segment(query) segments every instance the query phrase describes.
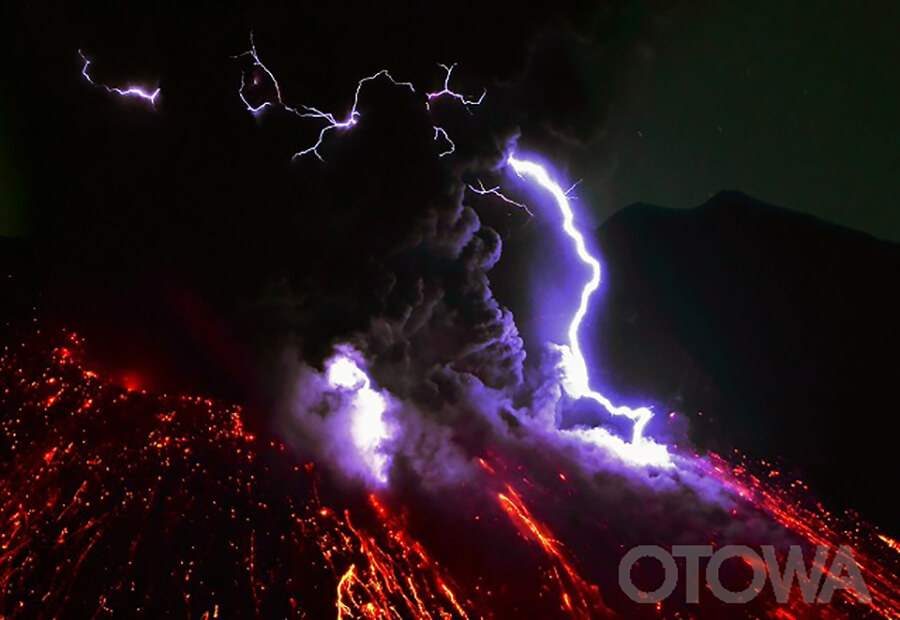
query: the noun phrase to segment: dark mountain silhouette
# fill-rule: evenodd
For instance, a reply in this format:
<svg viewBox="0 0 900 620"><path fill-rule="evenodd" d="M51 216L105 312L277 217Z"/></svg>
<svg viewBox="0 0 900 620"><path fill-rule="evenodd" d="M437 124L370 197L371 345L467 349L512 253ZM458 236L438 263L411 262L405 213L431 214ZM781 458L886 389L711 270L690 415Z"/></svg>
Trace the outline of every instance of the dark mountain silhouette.
<svg viewBox="0 0 900 620"><path fill-rule="evenodd" d="M584 331L597 384L614 387L626 402L652 398L661 414L673 409L690 417L692 438L700 446L724 451L733 448L762 458L782 457L785 463L798 469L831 508L852 508L895 532L900 512L893 490L900 471L895 419L900 365L900 246L784 209L764 204L738 192L722 192L695 209L677 210L636 203L613 216L596 232L606 268L604 287ZM655 425L662 426L665 417L659 414Z"/></svg>

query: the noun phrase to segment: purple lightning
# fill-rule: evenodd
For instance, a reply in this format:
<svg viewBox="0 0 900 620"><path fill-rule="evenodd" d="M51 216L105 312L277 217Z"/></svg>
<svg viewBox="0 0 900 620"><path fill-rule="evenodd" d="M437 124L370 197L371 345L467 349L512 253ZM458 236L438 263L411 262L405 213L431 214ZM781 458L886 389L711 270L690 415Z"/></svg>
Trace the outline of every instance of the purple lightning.
<svg viewBox="0 0 900 620"><path fill-rule="evenodd" d="M383 69L370 76L362 78L357 84L352 106L348 114L344 120L338 120L333 113L324 112L312 107L303 106L304 111L301 116L307 118L315 118L324 119L327 123L322 129L315 144L294 154L293 159L309 154L315 154L320 160L324 161L318 149L322 144L327 133L335 129L342 130L348 129L356 125L360 115L358 111L359 98L363 87L367 82L372 81L380 77L385 77L396 86L408 87L411 92L416 92L411 82L401 82L394 79L387 69Z"/></svg>
<svg viewBox="0 0 900 620"><path fill-rule="evenodd" d="M262 70L271 80L274 86L276 94L276 102L265 101L257 106L253 106L245 97L244 92L246 85L246 72L241 72L241 84L238 93L239 96L249 112L254 115L261 113L265 108L273 105L277 105L296 114L297 111L284 104L280 87L277 80L274 75L259 58L256 47L253 33L251 31L250 36L251 49L232 57L233 58L239 58L248 57L252 59L252 65Z"/></svg>
<svg viewBox="0 0 900 620"><path fill-rule="evenodd" d="M426 108L430 110L431 101L444 97L450 97L461 103L465 107L467 111L471 112L470 107L480 105L486 95L486 88L482 93L480 97L476 100L468 100L465 96L450 89L449 84L453 70L457 64L447 65L439 63L439 66L445 70L445 77L442 90L429 93L426 96Z"/></svg>
<svg viewBox="0 0 900 620"><path fill-rule="evenodd" d="M442 90L428 93L427 92L425 105L427 110L431 112L431 102L442 97L449 97L461 103L471 115L470 106L476 106L481 104L486 94L486 88L482 93L480 97L476 100L469 100L465 96L450 89L449 82L456 63L449 65L450 66L440 63L437 65L445 70L445 76ZM455 145L443 127L435 125L434 128L435 133L434 137L436 141L440 135L449 143L450 148L440 153L439 158L451 154L455 151Z"/></svg>
<svg viewBox="0 0 900 620"><path fill-rule="evenodd" d="M249 102L244 93L247 85L246 72L242 72L238 95L249 112L256 116L269 107L278 107L301 118L321 119L327 122L320 131L317 140L313 145L294 154L293 159L313 153L320 160L325 161L319 150L327 134L334 130L345 130L357 125L360 114L358 110L360 94L365 84L382 77L388 79L393 85L407 88L412 92L416 92L412 83L396 80L387 69L383 69L372 75L360 79L357 84L352 105L346 117L342 121L333 113L323 111L315 107L303 105L296 107L290 106L284 102L281 88L274 74L260 59L252 32L250 36L251 49L232 57L235 58L250 57L253 66L264 72L272 82L275 90L275 100L263 102L255 106Z"/></svg>
<svg viewBox="0 0 900 620"><path fill-rule="evenodd" d="M478 182L478 187L467 185L468 189L474 193L481 195L492 195L497 197L503 201L518 208L523 209L528 215L533 217L533 212L523 203L518 202L511 199L502 193L499 186L497 186L490 188L486 188L480 180Z"/></svg>
<svg viewBox="0 0 900 620"><path fill-rule="evenodd" d="M101 88L110 93L125 97L136 97L148 101L153 105L155 105L156 100L162 89L158 88L151 92L137 86L129 86L124 89L113 87L94 81L89 72L90 61L83 52L79 48L78 53L83 62L82 75L88 83L98 88Z"/></svg>
<svg viewBox="0 0 900 620"><path fill-rule="evenodd" d="M315 107L304 105L294 107L287 105L284 101L281 88L274 74L261 60L257 50L252 32L250 38L250 49L232 58L251 58L252 66L260 69L272 81L275 91L275 99L264 101L258 105L253 105L244 94L247 84L247 72L242 72L238 95L248 111L256 117L269 107L278 107L299 117L324 120L325 124L320 131L314 144L295 153L292 158L293 160L313 153L320 161L325 161L319 150L329 132L349 129L357 125L360 115L358 108L360 96L365 84L379 78L386 78L395 86L407 88L412 92L416 93L413 83L396 80L387 69L383 69L372 75L363 78L357 82L352 105L347 115L342 119L333 113L323 111ZM450 66L439 64L446 72L442 90L426 94L425 108L430 111L430 102L442 97L449 97L461 103L469 111L470 106L479 105L485 97L486 91L476 100L471 100L449 88L449 81L455 64ZM442 158L455 152L455 144L443 127L433 125L434 141L443 140L449 146L438 154Z"/></svg>
<svg viewBox="0 0 900 620"><path fill-rule="evenodd" d="M439 157L443 157L447 155L452 154L455 150L456 146L444 128L437 126L433 126L434 132L434 139L436 142L439 138L443 138L449 145L449 148L439 153Z"/></svg>
<svg viewBox="0 0 900 620"><path fill-rule="evenodd" d="M579 305L568 329L568 345L563 348L563 387L569 395L576 399L587 398L599 403L612 415L629 417L634 423L631 443L627 443L601 428L563 432L576 433L584 439L603 445L613 450L625 460L638 463L663 465L669 463L669 457L666 447L642 436L644 428L652 416L650 409L645 407L634 409L624 406L616 406L604 395L591 388L586 364L579 340L579 329L588 310L591 297L599 287L601 279L601 266L598 260L588 252L583 234L575 227L574 214L566 191L553 179L545 167L538 163L518 158L511 152L507 158L507 163L519 177L528 177L552 195L563 217L563 230L572 240L579 259L590 268L591 276L581 292Z"/></svg>

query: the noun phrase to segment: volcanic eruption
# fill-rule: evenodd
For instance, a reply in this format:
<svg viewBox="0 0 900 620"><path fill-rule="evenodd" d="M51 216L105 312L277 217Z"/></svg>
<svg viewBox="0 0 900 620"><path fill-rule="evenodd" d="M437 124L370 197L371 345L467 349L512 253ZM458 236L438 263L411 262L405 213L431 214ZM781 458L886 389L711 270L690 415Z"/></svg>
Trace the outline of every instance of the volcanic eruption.
<svg viewBox="0 0 900 620"><path fill-rule="evenodd" d="M251 430L244 407L221 399L137 388L110 377L91 360L90 343L75 332L38 325L19 330L0 358L0 465L4 469L0 505L0 617L186 616L191 617L482 618L899 617L898 543L862 518L832 514L816 501L796 476L772 463L732 454L699 453L673 429L679 414L623 405L594 382L581 329L602 286L601 260L585 233L568 179L505 127L479 133L478 109L491 101L489 89L456 90L454 64L441 64L439 86L429 92L383 68L358 80L343 115L309 104L294 105L250 37L250 50L232 56L241 70L236 98L261 126L268 114L314 127L313 139L285 159L334 176L325 187L352 204L344 211L323 209L315 216L340 232L367 225L390 234L366 238L364 251L336 235L334 253L309 259L324 268L330 300L314 286L257 304L282 311L267 340L265 423ZM525 343L511 310L494 294L488 274L502 258L503 240L467 201L489 200L527 220L543 218L568 245L571 272L578 281L561 343ZM769 547L785 562L793 546L818 563L817 601L786 588L763 587L754 578L773 571L748 560L719 566L726 590L746 598L738 608L705 589L676 588L667 599L647 602L660 583L659 564L641 562L626 568L641 597L623 589L619 562L632 547L655 545L671 549L699 544L715 549ZM79 51L84 81L105 95L133 99L153 114L165 105L165 90L104 85L89 73L90 60ZM361 212L393 191L415 205L397 215ZM565 415L586 406L601 423L561 423ZM372 275L356 290L343 275L366 268ZM415 176L404 166L409 159L423 162ZM331 310L341 329L323 329ZM351 268L327 261L344 252ZM339 168L353 169L352 183L344 183Z"/></svg>

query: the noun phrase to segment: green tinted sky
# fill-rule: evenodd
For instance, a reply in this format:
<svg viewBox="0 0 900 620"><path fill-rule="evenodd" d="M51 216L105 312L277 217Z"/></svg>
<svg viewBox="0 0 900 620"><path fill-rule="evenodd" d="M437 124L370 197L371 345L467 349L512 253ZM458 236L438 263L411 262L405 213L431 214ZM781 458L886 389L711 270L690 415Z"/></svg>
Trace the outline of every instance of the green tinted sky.
<svg viewBox="0 0 900 620"><path fill-rule="evenodd" d="M900 82L900 2L837 1L716 1L681 7L658 21L648 45L629 66L623 67L621 82L615 85L609 134L591 145L595 171L579 165L577 173L594 180L590 192L605 205L604 212L638 201L678 207L696 206L720 189L737 189L763 200L798 210L887 239L900 241ZM596 83L591 88L604 89L607 85Z"/></svg>

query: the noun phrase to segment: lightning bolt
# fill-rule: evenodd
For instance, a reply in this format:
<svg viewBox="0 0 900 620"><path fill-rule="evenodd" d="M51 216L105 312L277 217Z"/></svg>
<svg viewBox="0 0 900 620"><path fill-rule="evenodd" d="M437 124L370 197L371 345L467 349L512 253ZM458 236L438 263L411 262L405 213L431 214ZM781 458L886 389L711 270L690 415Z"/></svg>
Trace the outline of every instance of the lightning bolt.
<svg viewBox="0 0 900 620"><path fill-rule="evenodd" d="M319 150L328 134L333 131L349 130L358 123L360 116L358 107L362 89L367 83L380 78L389 80L394 86L407 88L413 93L417 92L412 82L396 80L387 69L383 69L372 75L360 79L357 83L350 109L346 116L340 118L334 113L324 111L316 107L304 105L294 107L285 103L280 85L274 74L262 61L257 50L252 31L250 37L251 48L231 58L250 58L252 67L258 68L271 80L275 91L275 99L265 101L255 106L247 99L245 92L248 85L247 72L242 72L238 95L248 111L255 116L260 115L266 108L277 107L304 119L317 119L325 121L314 143L310 146L294 153L292 160L308 155L315 155L319 160L325 162ZM425 94L425 109L431 112L431 102L444 97L449 97L459 102L471 113L470 107L480 105L486 94L486 89L478 99L468 99L463 95L450 89L449 82L455 65L438 64L445 70L443 89ZM449 146L437 155L442 158L455 152L456 145L443 127L434 124L434 142L442 140Z"/></svg>
<svg viewBox="0 0 900 620"><path fill-rule="evenodd" d="M499 186L488 188L486 188L482 182L478 179L478 186L467 185L468 189L474 193L480 195L492 195L507 203L523 210L530 216L534 215L532 211L523 203L518 202L511 199L502 193Z"/></svg>
<svg viewBox="0 0 900 620"><path fill-rule="evenodd" d="M252 66L258 68L267 75L272 82L276 93L276 102L266 101L255 107L249 102L244 94L247 85L246 81L247 73L242 71L241 76L241 84L238 91L238 95L246 107L249 112L255 116L261 113L265 108L276 105L281 107L296 114L298 111L288 106L284 103L280 86L274 74L260 59L257 51L253 33L251 31L250 36L250 49L237 55L231 57L235 59L249 57L252 62Z"/></svg>
<svg viewBox="0 0 900 620"><path fill-rule="evenodd" d="M91 64L91 61L79 48L78 53L83 62L81 74L89 84L95 87L100 88L109 93L124 97L136 97L148 101L151 105L155 105L157 98L161 91L158 87L152 92L138 86L129 86L125 88L112 87L105 84L94 81L89 72L89 68Z"/></svg>
<svg viewBox="0 0 900 620"><path fill-rule="evenodd" d="M308 118L316 118L325 120L326 124L322 129L315 144L294 154L293 159L314 153L321 161L325 161L318 150L322 144L328 132L336 129L341 130L349 129L357 124L360 115L358 111L359 98L363 87L366 83L382 77L386 78L394 85L408 88L412 93L416 92L411 82L401 82L394 79L388 70L384 69L370 76L362 78L357 84L351 109L344 120L340 120L332 113L320 111L316 108L304 106L305 111L301 116Z"/></svg>
<svg viewBox="0 0 900 620"><path fill-rule="evenodd" d="M511 152L505 161L519 177L526 177L535 182L552 196L563 217L562 229L572 241L578 257L590 270L590 278L581 291L579 305L568 328L568 345L563 348L563 387L570 396L577 399L585 398L594 400L612 415L629 417L634 423L631 444L626 443L602 429L592 429L578 433L583 437L612 449L625 459L634 462L663 464L669 461L666 447L643 437L643 431L653 414L647 406L634 409L624 406L617 406L603 394L591 388L587 367L580 343L579 330L588 310L592 295L599 287L601 279L601 266L599 260L588 251L584 237L575 225L574 214L568 195L569 190L563 190L560 184L553 180L545 167L536 162L518 158Z"/></svg>
<svg viewBox="0 0 900 620"><path fill-rule="evenodd" d="M335 130L345 130L357 125L360 115L358 108L360 95L365 84L380 78L388 79L395 86L408 88L412 92L416 92L412 83L396 80L387 69L383 69L372 75L363 78L358 81L350 110L342 120L336 114L324 111L312 106L302 105L295 108L285 103L280 85L274 73L261 61L252 31L250 37L250 49L231 58L250 58L252 67L259 68L271 81L275 91L275 99L264 101L258 105L251 104L244 93L247 87L247 72L243 70L238 95L248 111L255 116L259 115L268 107L278 107L301 118L325 120L325 124L319 132L316 142L310 146L295 153L293 159L312 154L324 163L324 159L319 151L328 133Z"/></svg>
<svg viewBox="0 0 900 620"><path fill-rule="evenodd" d="M470 106L476 106L481 104L486 95L486 88L482 93L480 97L476 100L472 100L468 99L463 95L450 89L449 84L453 70L456 66L456 63L449 65L439 63L438 66L445 70L445 76L442 89L438 91L427 93L426 98L426 109L431 110L431 101L444 97L449 97L459 102L471 113Z"/></svg>
<svg viewBox="0 0 900 620"><path fill-rule="evenodd" d="M448 97L461 103L470 114L472 113L470 107L480 105L486 95L486 89L484 89L480 97L476 100L469 100L465 96L450 89L449 84L453 70L457 64L448 65L440 63L437 65L445 70L445 75L442 90L427 93L425 105L427 110L431 112L431 102L444 97ZM454 142L450 138L445 129L436 125L433 127L435 140L442 136L449 144L449 148L438 154L442 158L453 153L456 147Z"/></svg>
<svg viewBox="0 0 900 620"><path fill-rule="evenodd" d="M434 126L434 139L436 142L439 138L443 138L449 145L449 148L439 153L439 157L443 157L447 155L452 154L455 150L456 146L444 128L438 126Z"/></svg>

